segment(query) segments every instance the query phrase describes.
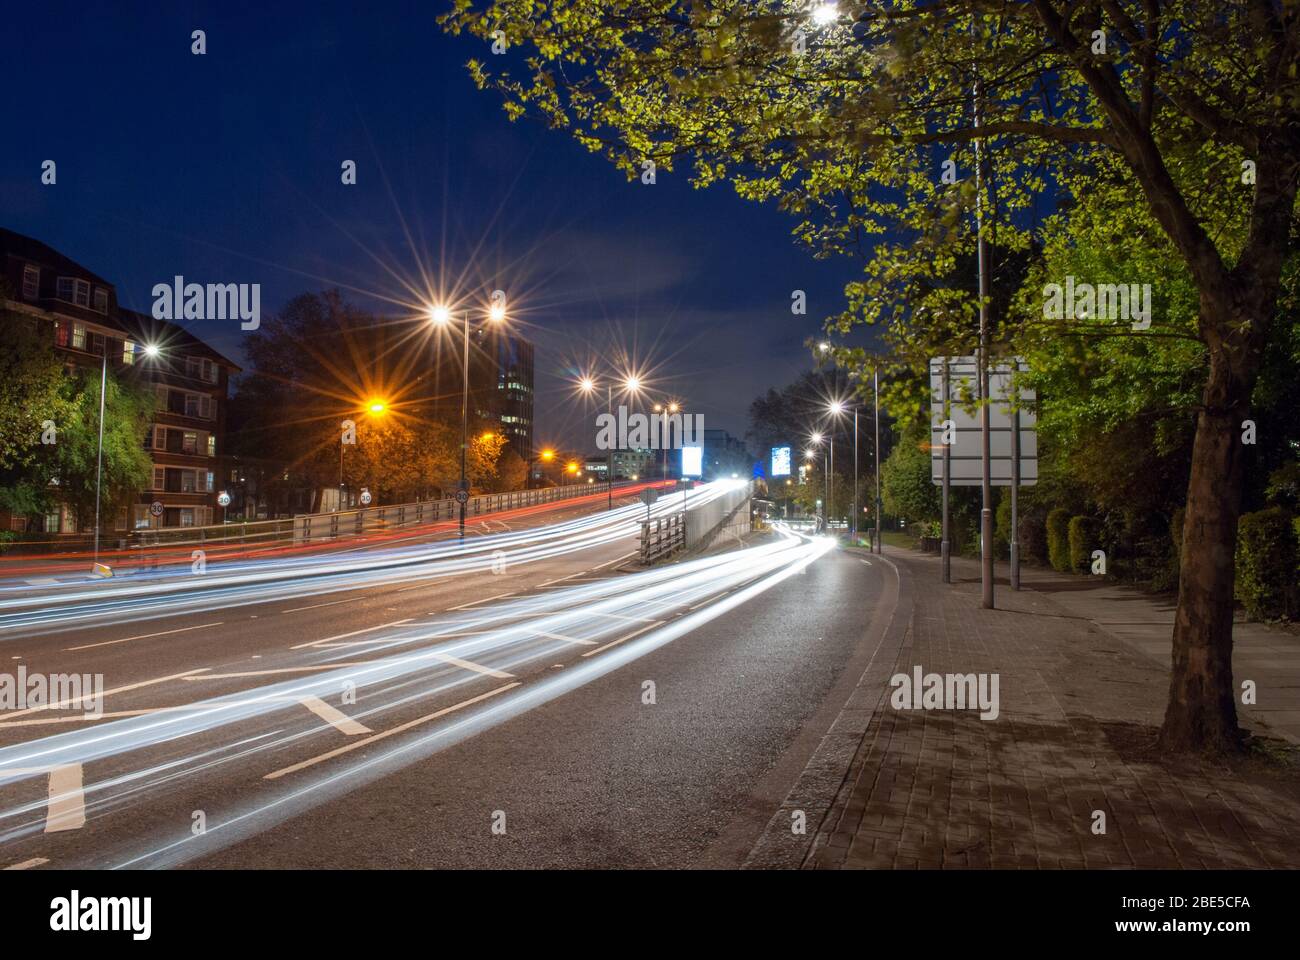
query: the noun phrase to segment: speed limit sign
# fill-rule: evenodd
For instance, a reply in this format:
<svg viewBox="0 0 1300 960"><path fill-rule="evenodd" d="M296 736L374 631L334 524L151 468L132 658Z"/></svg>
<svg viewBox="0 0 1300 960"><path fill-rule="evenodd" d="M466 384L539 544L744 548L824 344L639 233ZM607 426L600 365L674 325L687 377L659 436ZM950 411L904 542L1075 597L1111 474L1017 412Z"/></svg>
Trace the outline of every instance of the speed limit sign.
<svg viewBox="0 0 1300 960"><path fill-rule="evenodd" d="M225 507L229 505L231 501L231 497L228 493L223 491L217 496L217 502L220 506Z"/></svg>
<svg viewBox="0 0 1300 960"><path fill-rule="evenodd" d="M157 517L161 517L164 512L164 504L160 501L153 501L150 505L149 509L152 516Z"/></svg>
<svg viewBox="0 0 1300 960"><path fill-rule="evenodd" d="M363 490L360 495L360 502L364 505L369 505L372 501L372 494L367 490Z"/></svg>
<svg viewBox="0 0 1300 960"><path fill-rule="evenodd" d="M463 505L469 500L469 492L465 490L457 490L455 494L455 498L458 503Z"/></svg>

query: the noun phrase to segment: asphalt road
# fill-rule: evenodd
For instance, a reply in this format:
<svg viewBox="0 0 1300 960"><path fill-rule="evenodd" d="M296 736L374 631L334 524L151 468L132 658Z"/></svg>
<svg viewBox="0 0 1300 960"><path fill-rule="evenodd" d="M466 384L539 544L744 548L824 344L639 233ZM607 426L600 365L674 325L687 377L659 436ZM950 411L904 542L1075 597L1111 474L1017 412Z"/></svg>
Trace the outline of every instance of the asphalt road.
<svg viewBox="0 0 1300 960"><path fill-rule="evenodd" d="M864 615L882 600L882 568L805 538L769 537L746 548L643 572L627 572L633 538L617 538L493 571L381 581L360 589L157 615L146 620L11 636L0 645L8 670L101 672L110 691L102 719L67 711L0 715L0 867L255 867L714 866L738 863L794 780L868 656Z"/></svg>

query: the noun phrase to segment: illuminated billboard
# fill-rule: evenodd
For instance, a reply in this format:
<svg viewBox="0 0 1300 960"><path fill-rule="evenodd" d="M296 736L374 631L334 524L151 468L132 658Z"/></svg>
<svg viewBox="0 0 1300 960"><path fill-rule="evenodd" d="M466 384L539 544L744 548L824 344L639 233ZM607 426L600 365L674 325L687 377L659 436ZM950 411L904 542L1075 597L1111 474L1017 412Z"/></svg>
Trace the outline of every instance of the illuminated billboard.
<svg viewBox="0 0 1300 960"><path fill-rule="evenodd" d="M771 467L770 476L774 478L779 477L788 477L791 473L791 447L786 446L771 447Z"/></svg>
<svg viewBox="0 0 1300 960"><path fill-rule="evenodd" d="M683 477L702 477L703 455L703 446L683 446L681 450L682 458L682 467L681 472Z"/></svg>

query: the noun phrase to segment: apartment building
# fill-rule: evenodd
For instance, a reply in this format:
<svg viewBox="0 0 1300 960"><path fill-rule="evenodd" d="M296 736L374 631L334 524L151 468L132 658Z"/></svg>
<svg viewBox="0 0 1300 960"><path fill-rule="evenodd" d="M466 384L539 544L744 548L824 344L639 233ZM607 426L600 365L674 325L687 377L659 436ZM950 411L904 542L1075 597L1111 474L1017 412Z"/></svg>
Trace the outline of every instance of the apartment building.
<svg viewBox="0 0 1300 960"><path fill-rule="evenodd" d="M180 326L120 307L114 285L42 242L0 227L0 276L6 281L3 314L32 317L45 327L68 369L108 367L115 375L151 385L158 401L156 416L142 441L153 462L149 486L137 494L135 502L103 521L105 531L205 525L219 518L217 499L229 378L240 370L233 362ZM8 529L68 535L79 532L71 512L62 506L45 518L8 517Z"/></svg>

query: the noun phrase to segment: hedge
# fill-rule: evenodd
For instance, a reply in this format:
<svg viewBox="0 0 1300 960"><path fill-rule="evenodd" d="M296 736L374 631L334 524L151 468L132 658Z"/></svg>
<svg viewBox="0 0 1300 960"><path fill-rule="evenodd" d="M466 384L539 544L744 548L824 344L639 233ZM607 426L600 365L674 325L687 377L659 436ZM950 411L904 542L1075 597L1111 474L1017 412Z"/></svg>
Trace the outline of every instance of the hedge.
<svg viewBox="0 0 1300 960"><path fill-rule="evenodd" d="M1297 601L1297 536L1292 515L1281 507L1275 507L1240 516L1237 532L1235 594L1251 619L1274 619L1289 614Z"/></svg>
<svg viewBox="0 0 1300 960"><path fill-rule="evenodd" d="M1068 572L1070 568L1068 533L1070 515L1068 510L1058 507L1049 512L1046 520L1048 559L1053 569L1062 572Z"/></svg>
<svg viewBox="0 0 1300 960"><path fill-rule="evenodd" d="M1091 573L1091 553L1096 546L1095 526L1089 517L1083 516L1076 516L1070 519L1067 530L1067 534L1070 568L1073 572L1084 573Z"/></svg>

